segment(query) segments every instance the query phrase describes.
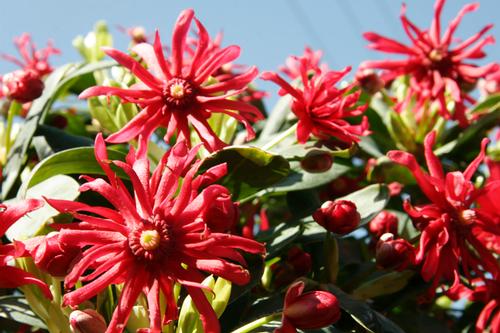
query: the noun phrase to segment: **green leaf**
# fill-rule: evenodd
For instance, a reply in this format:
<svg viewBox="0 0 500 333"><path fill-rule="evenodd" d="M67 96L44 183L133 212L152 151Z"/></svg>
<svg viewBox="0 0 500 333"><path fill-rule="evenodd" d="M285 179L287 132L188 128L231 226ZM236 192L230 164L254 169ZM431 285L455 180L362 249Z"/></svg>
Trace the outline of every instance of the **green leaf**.
<svg viewBox="0 0 500 333"><path fill-rule="evenodd" d="M43 197L55 199L75 200L79 195L79 183L70 177L63 175L56 175L41 182L27 190L25 198L31 198L42 199ZM47 204L40 208L27 214L21 218L7 230L6 235L10 240L23 240L28 239L38 234L40 230L45 227L49 219L59 214L59 212ZM17 201L18 199L9 200L9 202Z"/></svg>
<svg viewBox="0 0 500 333"><path fill-rule="evenodd" d="M105 173L95 159L93 147L81 147L79 148L74 148L62 151L54 154L37 164L31 173L29 177L23 184L21 189L21 193L25 191L29 188L55 175L62 174L66 175L75 174L95 174L104 175ZM119 151L111 149L108 149L108 155L110 160L125 160L125 154ZM126 178L122 171L119 175Z"/></svg>
<svg viewBox="0 0 500 333"><path fill-rule="evenodd" d="M44 323L31 309L26 300L23 296L16 296L12 295L10 296L4 296L0 297L0 317L15 321L19 323L26 324L37 328L48 329Z"/></svg>
<svg viewBox="0 0 500 333"><path fill-rule="evenodd" d="M272 154L263 150L254 147L232 146L223 149L209 156L204 160L200 170L204 171L218 164L227 163L228 170L228 174L223 180L223 185L233 190L233 194L252 192L252 189L261 189L276 183L288 175L289 169L289 163L281 156Z"/></svg>
<svg viewBox="0 0 500 333"><path fill-rule="evenodd" d="M356 205L357 209L360 214L361 218L360 226L364 225L374 218L380 211L384 209L388 202L390 198L388 189L385 185L381 184L372 184L360 190L354 192L346 196L340 198L338 199L353 201Z"/></svg>
<svg viewBox="0 0 500 333"><path fill-rule="evenodd" d="M107 61L84 65L68 64L60 67L48 76L45 82L45 88L42 95L34 101L28 113L23 127L10 151L4 171L6 176L2 185L2 199L6 199L14 185L26 160L26 154L32 139L39 125L42 121L56 99L68 89L82 76L95 71L109 68L116 63Z"/></svg>
<svg viewBox="0 0 500 333"><path fill-rule="evenodd" d="M350 158L357 150L357 146L354 144L350 147L346 149L337 149L333 150L326 147L319 148L314 146L312 142L308 144L298 144L280 148L276 150L280 155L290 160L299 160L304 158L309 153L326 153L333 157Z"/></svg>
<svg viewBox="0 0 500 333"><path fill-rule="evenodd" d="M350 170L350 166L338 162L334 162L332 166L328 171L321 173L311 173L304 170L300 167L300 163L294 162L291 165L291 171L288 176L273 186L265 190L265 193L278 192L286 192L303 190L315 188L326 184L334 180L343 174Z"/></svg>
<svg viewBox="0 0 500 333"><path fill-rule="evenodd" d="M264 127L258 139L258 142L264 142L270 139L274 134L278 133L280 129L285 122L288 114L289 114L290 106L292 99L291 95L287 95L280 98L273 109L271 111L267 119Z"/></svg>
<svg viewBox="0 0 500 333"><path fill-rule="evenodd" d="M497 107L495 110L483 116L474 122L468 127L464 130L460 130L457 138L438 148L434 150L436 155L440 156L457 152L458 153L462 151L459 148L473 144L479 142L486 135L486 131L496 125L500 122L500 107ZM465 149L466 152L470 152L470 149Z"/></svg>
<svg viewBox="0 0 500 333"><path fill-rule="evenodd" d="M369 332L378 333L404 333L404 331L393 322L378 312L372 309L363 301L356 300L339 288L331 284L328 284L326 289L336 296L339 301L341 308L345 311L359 324Z"/></svg>
<svg viewBox="0 0 500 333"><path fill-rule="evenodd" d="M470 112L473 114L475 113L479 113L490 110L495 110L499 108L500 108L500 93L496 93L498 94L491 95L489 96L484 100L480 102L473 107Z"/></svg>
<svg viewBox="0 0 500 333"><path fill-rule="evenodd" d="M409 280L413 277L415 273L411 271L404 271L402 272L391 272L375 278L375 279L368 281L364 283L358 287L352 292L352 296L356 298L367 299L375 297L394 293L399 291L407 285Z"/></svg>

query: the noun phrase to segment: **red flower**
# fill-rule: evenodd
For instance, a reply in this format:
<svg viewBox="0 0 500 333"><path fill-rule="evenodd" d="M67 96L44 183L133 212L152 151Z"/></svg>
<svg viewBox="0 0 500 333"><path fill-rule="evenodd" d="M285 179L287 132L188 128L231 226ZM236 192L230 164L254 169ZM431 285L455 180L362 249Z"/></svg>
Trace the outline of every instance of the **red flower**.
<svg viewBox="0 0 500 333"><path fill-rule="evenodd" d="M323 52L320 50L313 51L311 48L306 46L304 50L304 53L301 57L291 56L286 59L284 66L280 66L279 70L286 75L291 79L295 79L301 77L301 62L304 62L307 71L311 70L315 71L317 70L328 71L328 67L325 63L321 64L320 63Z"/></svg>
<svg viewBox="0 0 500 333"><path fill-rule="evenodd" d="M21 269L16 267L10 266L9 263L12 259L26 255L24 245L20 242L15 241L11 244L0 244L0 288L15 288L27 284L36 284L47 298L52 299L52 295L47 285L42 281ZM7 206L0 203L0 238L3 237L8 228L23 216L28 213L41 207L44 202L33 199L29 199L22 202Z"/></svg>
<svg viewBox="0 0 500 333"><path fill-rule="evenodd" d="M436 133L431 131L426 137L424 143L426 160L429 174L422 171L413 155L400 151L390 151L387 156L395 162L405 166L412 172L421 190L432 203L412 207L407 200L403 206L421 233L420 243L416 259L417 263L423 263L421 273L424 280L428 281L432 280L432 287L429 292L431 296L441 279L454 280L454 285L460 283L459 276L459 267L463 268L463 272L469 279L473 271L478 276L484 276L486 271L496 276L500 273L496 260L486 247L476 235L478 231L487 231L499 235L500 231L488 217L475 207L475 199L483 192L489 189L476 189L471 180L474 173L484 158L488 139L483 139L480 153L464 172L457 171L444 173L440 162L432 150L435 141Z"/></svg>
<svg viewBox="0 0 500 333"><path fill-rule="evenodd" d="M57 54L60 54L60 50L53 47L53 43L49 41L46 48L40 49L37 50L35 45L32 41L31 36L27 33L25 33L14 39L14 43L18 49L22 59L18 59L14 56L3 54L0 56L4 59L14 63L24 70L32 70L40 77L50 74L53 70L48 61L49 56Z"/></svg>
<svg viewBox="0 0 500 333"><path fill-rule="evenodd" d="M494 224L493 230L483 229L474 229L473 231L476 235L488 249L500 255L500 203L498 199L500 198L500 161L494 161L489 158L485 158L490 174L486 182L485 190L481 192L476 201L481 214L488 217Z"/></svg>
<svg viewBox="0 0 500 333"><path fill-rule="evenodd" d="M255 67L235 77L209 84L210 78L221 67L237 58L240 53L240 47L233 45L212 53L210 47L210 39L205 28L194 16L193 10L185 10L180 15L173 31L171 56L166 60L158 32L153 45L142 43L133 47L133 51L139 55L148 66L149 71L128 55L114 49L107 48L103 51L133 73L141 81L128 89L99 86L89 88L80 94L80 98L85 98L102 95L111 95L119 97L125 102L135 103L141 107L142 111L122 129L107 138L107 142L120 143L139 137L139 156L146 152L149 136L159 127L166 127L165 141L170 140L176 132L178 140L190 141L190 124L194 129L209 151L216 151L227 145L217 137L207 122L212 113L222 113L231 116L244 124L247 131L247 140L251 139L256 135L249 122L264 118L259 110L252 105L230 99L245 89L258 73ZM197 47L194 56L184 60L184 55L187 48L187 36L193 18L198 28Z"/></svg>
<svg viewBox="0 0 500 333"><path fill-rule="evenodd" d="M497 70L487 75L484 79L479 82L479 88L483 96L484 95L490 95L495 94L500 92L500 66L497 66Z"/></svg>
<svg viewBox="0 0 500 333"><path fill-rule="evenodd" d="M347 95L344 95L354 87L350 85L342 89L338 89L334 86L349 72L350 67L338 72L332 71L322 72L317 68L312 78L308 76L308 65L306 59L300 59L300 66L303 88L294 88L276 73L266 72L261 75L262 79L273 81L282 88L278 93L282 96L290 93L293 99L291 109L298 119L297 130L297 139L299 143L305 143L312 134L321 139L326 139L333 137L343 142L351 144L360 140L359 136L369 135L368 120L364 116L361 125L352 125L343 118L361 115L367 109L366 105L356 106L360 95L360 91Z"/></svg>
<svg viewBox="0 0 500 333"><path fill-rule="evenodd" d="M174 320L177 315L177 306L173 296L173 287L176 282L184 286L198 309L206 332L219 332L219 324L217 318L202 289L207 289L201 283L205 276L200 271L219 276L238 284L246 284L250 278L249 272L242 267L246 262L237 250L261 254L265 252L263 245L255 241L232 235L211 232L203 219L206 207L210 207L225 189L218 185L209 185L226 173L226 164L218 165L196 177L201 161L194 162L198 148L189 151L186 142L178 143L163 157L151 176L148 159L136 159L132 150L127 157L127 162L109 160L101 134L96 137L95 154L97 160L107 175L109 182L85 176L87 183L82 185L80 191L97 191L113 205L114 209L90 206L83 203L60 200L46 200L60 212L70 213L82 222L61 226L58 239L63 244L71 244L83 248L83 254L65 278L66 288L72 288L78 280L88 283L79 288L66 294L63 300L65 305L75 306L93 297L109 285L125 283L118 303L106 332L122 332L133 305L142 292L147 296L150 319L150 332L160 332L162 325ZM110 163L120 168L128 175L133 186L134 193L130 194L125 185L110 168ZM163 322L160 307L160 290L165 297L166 307Z"/></svg>
<svg viewBox="0 0 500 333"><path fill-rule="evenodd" d="M120 26L118 26L118 30L126 34L130 37L132 44L148 43L150 38L146 33L146 31L144 27L140 26L134 26L127 28Z"/></svg>
<svg viewBox="0 0 500 333"><path fill-rule="evenodd" d="M457 286L454 288L449 290L447 294L451 299L455 300L465 298L474 302L479 301L486 304L479 315L476 321L475 332L478 333L488 332L495 333L500 333L500 281L498 278L494 280L490 279L474 279L472 282L473 289L462 285Z"/></svg>
<svg viewBox="0 0 500 333"><path fill-rule="evenodd" d="M305 285L303 281L298 281L290 286L286 294L282 318L282 326L274 331L277 333L295 333L297 328L302 329L318 329L333 324L339 320L341 314L338 299L332 294L325 291L314 291L303 293Z"/></svg>
<svg viewBox="0 0 500 333"><path fill-rule="evenodd" d="M325 201L319 209L314 212L312 216L315 221L329 231L342 235L350 233L357 228L360 222L360 215L354 202L346 200L337 200L335 201Z"/></svg>
<svg viewBox="0 0 500 333"><path fill-rule="evenodd" d="M446 0L436 0L434 18L429 30L421 30L405 16L406 6L402 6L401 19L403 27L411 42L410 46L372 32L365 33L364 37L371 43L368 47L382 52L399 54L407 57L400 60L387 60L367 61L360 64L360 69L384 69L383 78L386 82L403 75L409 75L409 90L404 101L397 106L397 111L409 107L417 111L417 119L422 116L430 103L436 103L441 115L447 119L452 118L458 121L462 126L466 126L469 121L466 115L466 103L475 103L474 98L468 94L467 88L476 84L477 80L494 71L497 66L493 63L480 67L468 62L468 60L484 58L485 54L481 49L486 45L495 42L492 36L481 39L493 26L489 24L479 32L455 46L451 44L456 40L453 36L464 15L475 10L479 7L478 3L465 5L455 19L451 21L444 33L441 33L441 13ZM448 94L455 103L453 115L449 111L447 105Z"/></svg>

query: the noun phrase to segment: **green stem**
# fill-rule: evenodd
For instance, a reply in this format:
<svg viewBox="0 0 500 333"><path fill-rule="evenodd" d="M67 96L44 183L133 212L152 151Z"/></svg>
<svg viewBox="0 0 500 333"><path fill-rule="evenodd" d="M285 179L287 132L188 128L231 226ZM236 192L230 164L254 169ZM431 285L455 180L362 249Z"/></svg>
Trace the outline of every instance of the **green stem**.
<svg viewBox="0 0 500 333"><path fill-rule="evenodd" d="M277 135L269 142L260 148L263 150L269 150L281 142L287 137L295 132L297 128L297 123L296 123L290 127L286 130L282 132Z"/></svg>
<svg viewBox="0 0 500 333"><path fill-rule="evenodd" d="M258 328L264 325L280 318L281 316L281 312L277 313L275 313L258 319L241 327L236 330L235 330L231 333L246 333Z"/></svg>
<svg viewBox="0 0 500 333"><path fill-rule="evenodd" d="M14 118L17 113L21 110L22 106L21 104L15 101L12 101L9 108L7 118L7 124L5 134L5 156L7 157L9 153L11 146L11 139L10 139L13 123Z"/></svg>

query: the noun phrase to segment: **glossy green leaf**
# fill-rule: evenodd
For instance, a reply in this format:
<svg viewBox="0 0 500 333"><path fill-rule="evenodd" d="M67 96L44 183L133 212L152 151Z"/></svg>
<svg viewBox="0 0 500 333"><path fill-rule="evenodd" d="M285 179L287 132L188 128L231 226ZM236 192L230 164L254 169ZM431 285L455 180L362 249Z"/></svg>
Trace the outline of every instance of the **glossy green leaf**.
<svg viewBox="0 0 500 333"><path fill-rule="evenodd" d="M28 303L24 297L15 295L8 296L4 296L0 297L0 317L38 328L47 329L46 325L44 323L31 309Z"/></svg>
<svg viewBox="0 0 500 333"><path fill-rule="evenodd" d="M285 177L289 172L289 162L281 156L272 154L263 150L253 147L235 146L231 146L210 155L203 162L201 169L203 171L218 164L227 163L228 173L222 181L224 185L233 190L232 193L237 196L238 193L248 193L250 189L261 189L276 183Z"/></svg>
<svg viewBox="0 0 500 333"><path fill-rule="evenodd" d="M48 76L45 82L45 88L42 95L34 101L29 111L22 129L11 149L4 171L6 176L2 184L2 198L5 200L8 196L16 181L26 160L26 154L32 139L39 125L43 120L46 114L58 97L68 89L82 76L91 73L95 71L110 68L116 63L107 61L86 65L68 64L60 67Z"/></svg>
<svg viewBox="0 0 500 333"><path fill-rule="evenodd" d="M52 176L60 174L70 175L71 174L97 174L104 175L104 172L95 159L93 147L82 147L65 150L54 154L37 164L36 166L32 171L29 177L23 184L21 191L22 192ZM108 155L110 160L125 160L125 154L119 151L111 149L108 149ZM119 175L125 177L123 172Z"/></svg>
<svg viewBox="0 0 500 333"><path fill-rule="evenodd" d="M370 308L368 304L363 301L356 300L351 296L344 292L339 288L329 283L327 286L328 291L335 295L339 301L341 308L345 311L359 324L369 332L378 333L404 333L404 331L393 322L378 312Z"/></svg>
<svg viewBox="0 0 500 333"><path fill-rule="evenodd" d="M304 190L318 187L326 184L334 180L345 173L350 170L350 166L336 162L334 162L332 166L328 171L321 173L311 173L304 170L300 167L300 163L292 162L291 165L291 170L288 176L275 185L266 189L266 193L275 192L284 192Z"/></svg>
<svg viewBox="0 0 500 333"><path fill-rule="evenodd" d="M25 194L25 198L31 198L42 199L43 197L55 199L75 200L79 195L79 183L69 176L61 175L56 175L52 177L48 177L43 181L28 189ZM40 208L27 214L21 218L7 230L6 235L10 240L25 240L38 234L46 225L49 219L59 214L59 212L47 204ZM19 199L14 199L8 202L16 201Z"/></svg>
<svg viewBox="0 0 500 333"><path fill-rule="evenodd" d="M374 279L366 282L359 286L352 292L352 296L356 298L367 299L375 297L394 293L399 291L405 287L408 283L410 279L414 276L414 272L410 271L396 272L396 271L385 274Z"/></svg>

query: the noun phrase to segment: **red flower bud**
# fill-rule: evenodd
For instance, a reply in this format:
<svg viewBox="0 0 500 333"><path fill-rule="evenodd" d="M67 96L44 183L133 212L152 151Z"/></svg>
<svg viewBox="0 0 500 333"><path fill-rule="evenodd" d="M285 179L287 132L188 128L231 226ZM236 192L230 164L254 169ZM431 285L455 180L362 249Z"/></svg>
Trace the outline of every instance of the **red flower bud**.
<svg viewBox="0 0 500 333"><path fill-rule="evenodd" d="M59 233L54 232L42 237L37 237L25 242L26 248L34 260L35 264L42 270L56 277L62 277L66 275L70 269L75 258L76 258L81 254L81 250L79 247L60 243L58 239Z"/></svg>
<svg viewBox="0 0 500 333"><path fill-rule="evenodd" d="M361 70L356 73L355 78L359 84L362 89L368 94L372 95L376 93L381 90L384 86L384 81L379 77L375 71L371 70Z"/></svg>
<svg viewBox="0 0 500 333"><path fill-rule="evenodd" d="M387 269L393 269L398 271L402 271L409 266L414 264L415 260L415 251L413 246L407 241L403 239L397 239L395 240L393 234L387 233L381 236L376 247L376 262L379 267Z"/></svg>
<svg viewBox="0 0 500 333"><path fill-rule="evenodd" d="M32 70L17 70L7 74L2 79L2 86L3 94L7 97L20 103L28 103L42 95L44 84L37 73Z"/></svg>
<svg viewBox="0 0 500 333"><path fill-rule="evenodd" d="M356 229L360 222L360 215L354 203L347 200L338 200L334 201L326 201L312 216L315 221L329 231L342 235L349 233Z"/></svg>
<svg viewBox="0 0 500 333"><path fill-rule="evenodd" d="M87 309L82 311L78 310L72 311L69 317L71 331L75 333L103 333L106 331L107 327L106 323L104 319L97 311L91 309Z"/></svg>
<svg viewBox="0 0 500 333"><path fill-rule="evenodd" d="M237 224L239 219L239 215L238 204L232 201L230 193L225 189L225 191L218 194L218 195L207 209L205 212L205 222L213 232L219 232L224 233L230 231Z"/></svg>
<svg viewBox="0 0 500 333"><path fill-rule="evenodd" d="M396 215L390 212L386 211L382 211L370 221L369 226L369 230L374 236L378 238L384 234L389 233L397 235L398 231L398 219Z"/></svg>
<svg viewBox="0 0 500 333"><path fill-rule="evenodd" d="M300 164L303 169L308 172L313 173L319 173L328 171L332 167L333 163L333 158L329 153L316 150L314 150L307 153L304 159L301 160Z"/></svg>
<svg viewBox="0 0 500 333"><path fill-rule="evenodd" d="M303 293L304 287L304 282L300 281L290 286L286 294L282 318L282 326L274 332L276 333L295 332L296 328L303 329L318 329L332 324L338 321L341 315L339 303L336 297L331 293L324 291L314 291Z"/></svg>
<svg viewBox="0 0 500 333"><path fill-rule="evenodd" d="M288 252L286 260L275 263L270 267L273 272L273 283L276 288L280 288L281 287L289 284L296 279L302 276L306 275L311 271L312 267L312 261L311 256L300 248L294 245Z"/></svg>

